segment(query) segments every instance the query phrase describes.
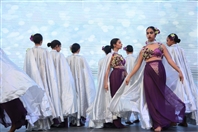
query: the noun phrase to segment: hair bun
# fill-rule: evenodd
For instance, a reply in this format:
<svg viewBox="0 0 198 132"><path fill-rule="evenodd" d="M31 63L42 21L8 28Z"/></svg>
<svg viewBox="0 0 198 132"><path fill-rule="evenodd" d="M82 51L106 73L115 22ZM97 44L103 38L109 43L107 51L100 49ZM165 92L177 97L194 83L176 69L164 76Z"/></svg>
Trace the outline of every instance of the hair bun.
<svg viewBox="0 0 198 132"><path fill-rule="evenodd" d="M50 47L51 45L51 43L48 43L47 46Z"/></svg>
<svg viewBox="0 0 198 132"><path fill-rule="evenodd" d="M31 41L33 41L33 39L34 35L31 35L30 38Z"/></svg>
<svg viewBox="0 0 198 132"><path fill-rule="evenodd" d="M160 30L159 29L155 27L155 34L160 34Z"/></svg>
<svg viewBox="0 0 198 132"><path fill-rule="evenodd" d="M180 43L181 40L179 39L177 39L177 43Z"/></svg>

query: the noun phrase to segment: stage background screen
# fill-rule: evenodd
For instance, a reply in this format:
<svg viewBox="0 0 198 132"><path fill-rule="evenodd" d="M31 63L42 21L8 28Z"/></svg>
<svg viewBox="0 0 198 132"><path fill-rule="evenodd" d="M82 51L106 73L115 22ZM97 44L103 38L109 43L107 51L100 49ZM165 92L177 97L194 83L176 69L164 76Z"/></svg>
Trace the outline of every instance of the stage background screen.
<svg viewBox="0 0 198 132"><path fill-rule="evenodd" d="M169 1L151 1L139 0L135 1L129 0L111 1L98 0L88 1L84 0L78 1L40 0L19 1L15 0L1 0L1 48L8 54L9 58L21 68L23 68L25 54L27 49L32 47L35 45L29 39L32 34L41 33L44 39L42 46L47 48L47 43L55 39L61 41L62 45L62 53L66 56L71 54L69 47L72 44L76 42L81 45L81 54L87 59L96 80L97 76L98 62L104 55L101 47L109 44L112 38L120 38L124 46L131 44L134 48L134 55L137 56L142 47L145 45L146 38L145 31L148 26L154 26L160 29L161 33L157 36L157 40L165 44L167 35L171 33L176 33L181 40L180 46L184 49L187 60L192 71L195 82L198 84L198 65L197 20L197 16L198 6L196 1L183 0ZM119 51L124 57L127 54L122 50Z"/></svg>

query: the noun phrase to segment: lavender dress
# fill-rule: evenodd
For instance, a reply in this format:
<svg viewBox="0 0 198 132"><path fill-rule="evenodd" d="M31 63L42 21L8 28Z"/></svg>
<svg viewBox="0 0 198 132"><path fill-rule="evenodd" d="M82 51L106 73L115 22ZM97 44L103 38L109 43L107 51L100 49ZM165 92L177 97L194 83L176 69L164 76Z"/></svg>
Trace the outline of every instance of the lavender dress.
<svg viewBox="0 0 198 132"><path fill-rule="evenodd" d="M125 60L122 56L117 53L113 53L112 57L112 61L110 63L111 68L113 68L113 69L110 75L110 88L111 96L113 97L123 82L126 74L126 70L125 69L117 68L114 67L118 66L124 66L125 62ZM124 126L121 123L121 119L119 118L115 120L113 120L113 124L116 126L114 127L121 128Z"/></svg>
<svg viewBox="0 0 198 132"><path fill-rule="evenodd" d="M148 106L149 113L151 117L153 123L153 127L154 129L158 127L159 126L163 128L166 127L170 126L171 122L177 123L181 123L183 120L185 112L185 105L171 90L171 89L166 86L166 75L164 67L161 60L153 60L155 61L150 61L146 63L144 71L144 85L146 101ZM153 56L162 57L162 49L160 44L159 47L154 50L149 50L151 49L145 48L143 50L143 57L145 61Z"/></svg>

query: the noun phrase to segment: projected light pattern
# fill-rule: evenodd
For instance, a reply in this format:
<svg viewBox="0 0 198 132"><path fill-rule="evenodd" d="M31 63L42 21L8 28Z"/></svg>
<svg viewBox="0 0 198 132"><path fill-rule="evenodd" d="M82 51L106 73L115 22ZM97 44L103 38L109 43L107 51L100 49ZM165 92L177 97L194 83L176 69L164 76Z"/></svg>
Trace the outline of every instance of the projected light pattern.
<svg viewBox="0 0 198 132"><path fill-rule="evenodd" d="M71 55L69 48L72 43L76 42L81 45L81 53L87 60L92 69L95 76L96 74L99 59L105 55L101 50L101 47L108 44L112 38L116 37L120 38L124 46L132 44L134 48L134 54L137 55L142 47L144 46L146 41L145 30L148 26L153 25L159 28L161 32L157 37L157 40L165 44L167 35L173 32L179 36L181 40L180 46L184 49L195 79L197 82L198 51L197 40L197 8L198 10L197 2L187 1L173 2L165 1L161 2L155 1L146 1L142 0L137 2L131 1L114 1L104 2L104 0L98 0L90 2L88 1L77 1L73 2L42 0L44 1L33 0L35 1L25 1L3 0L2 5L1 18L2 16L1 39L2 44L1 47L18 66L22 68L25 54L27 48L33 47L33 43L29 39L30 35L39 32L44 36L43 46L47 48L47 43L55 39L61 40L62 46L62 53L66 56ZM123 50L120 52L123 56L127 56Z"/></svg>

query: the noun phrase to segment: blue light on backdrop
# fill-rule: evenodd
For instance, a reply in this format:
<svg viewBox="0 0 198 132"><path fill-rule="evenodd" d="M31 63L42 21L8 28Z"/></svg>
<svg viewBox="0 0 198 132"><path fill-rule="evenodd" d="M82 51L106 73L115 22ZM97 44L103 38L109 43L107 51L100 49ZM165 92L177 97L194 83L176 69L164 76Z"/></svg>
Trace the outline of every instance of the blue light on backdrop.
<svg viewBox="0 0 198 132"><path fill-rule="evenodd" d="M144 1L146 0L134 1L130 0L112 1L97 0L93 1L80 0L74 1L64 1L36 0L32 1L2 0L1 3L1 47L18 66L22 68L26 49L35 46L29 39L30 35L38 32L42 34L44 38L43 47L47 47L47 43L55 39L60 40L62 44L62 53L66 56L71 55L69 48L72 43L76 42L81 45L81 54L84 55L92 69L95 76L97 72L97 64L99 59L105 55L101 50L102 46L109 44L110 40L115 37L120 38L124 46L130 44L134 46L134 54L137 55L140 50L145 44L146 39L145 30L148 26L152 25L158 27L162 32L157 36L157 40L165 44L167 35L173 32L177 34L181 40L180 46L184 49L196 83L198 83L197 79L198 72L197 68L198 64L197 21L197 16L198 6L196 1L190 1L186 0L178 1ZM126 56L125 51L119 52L124 56Z"/></svg>

